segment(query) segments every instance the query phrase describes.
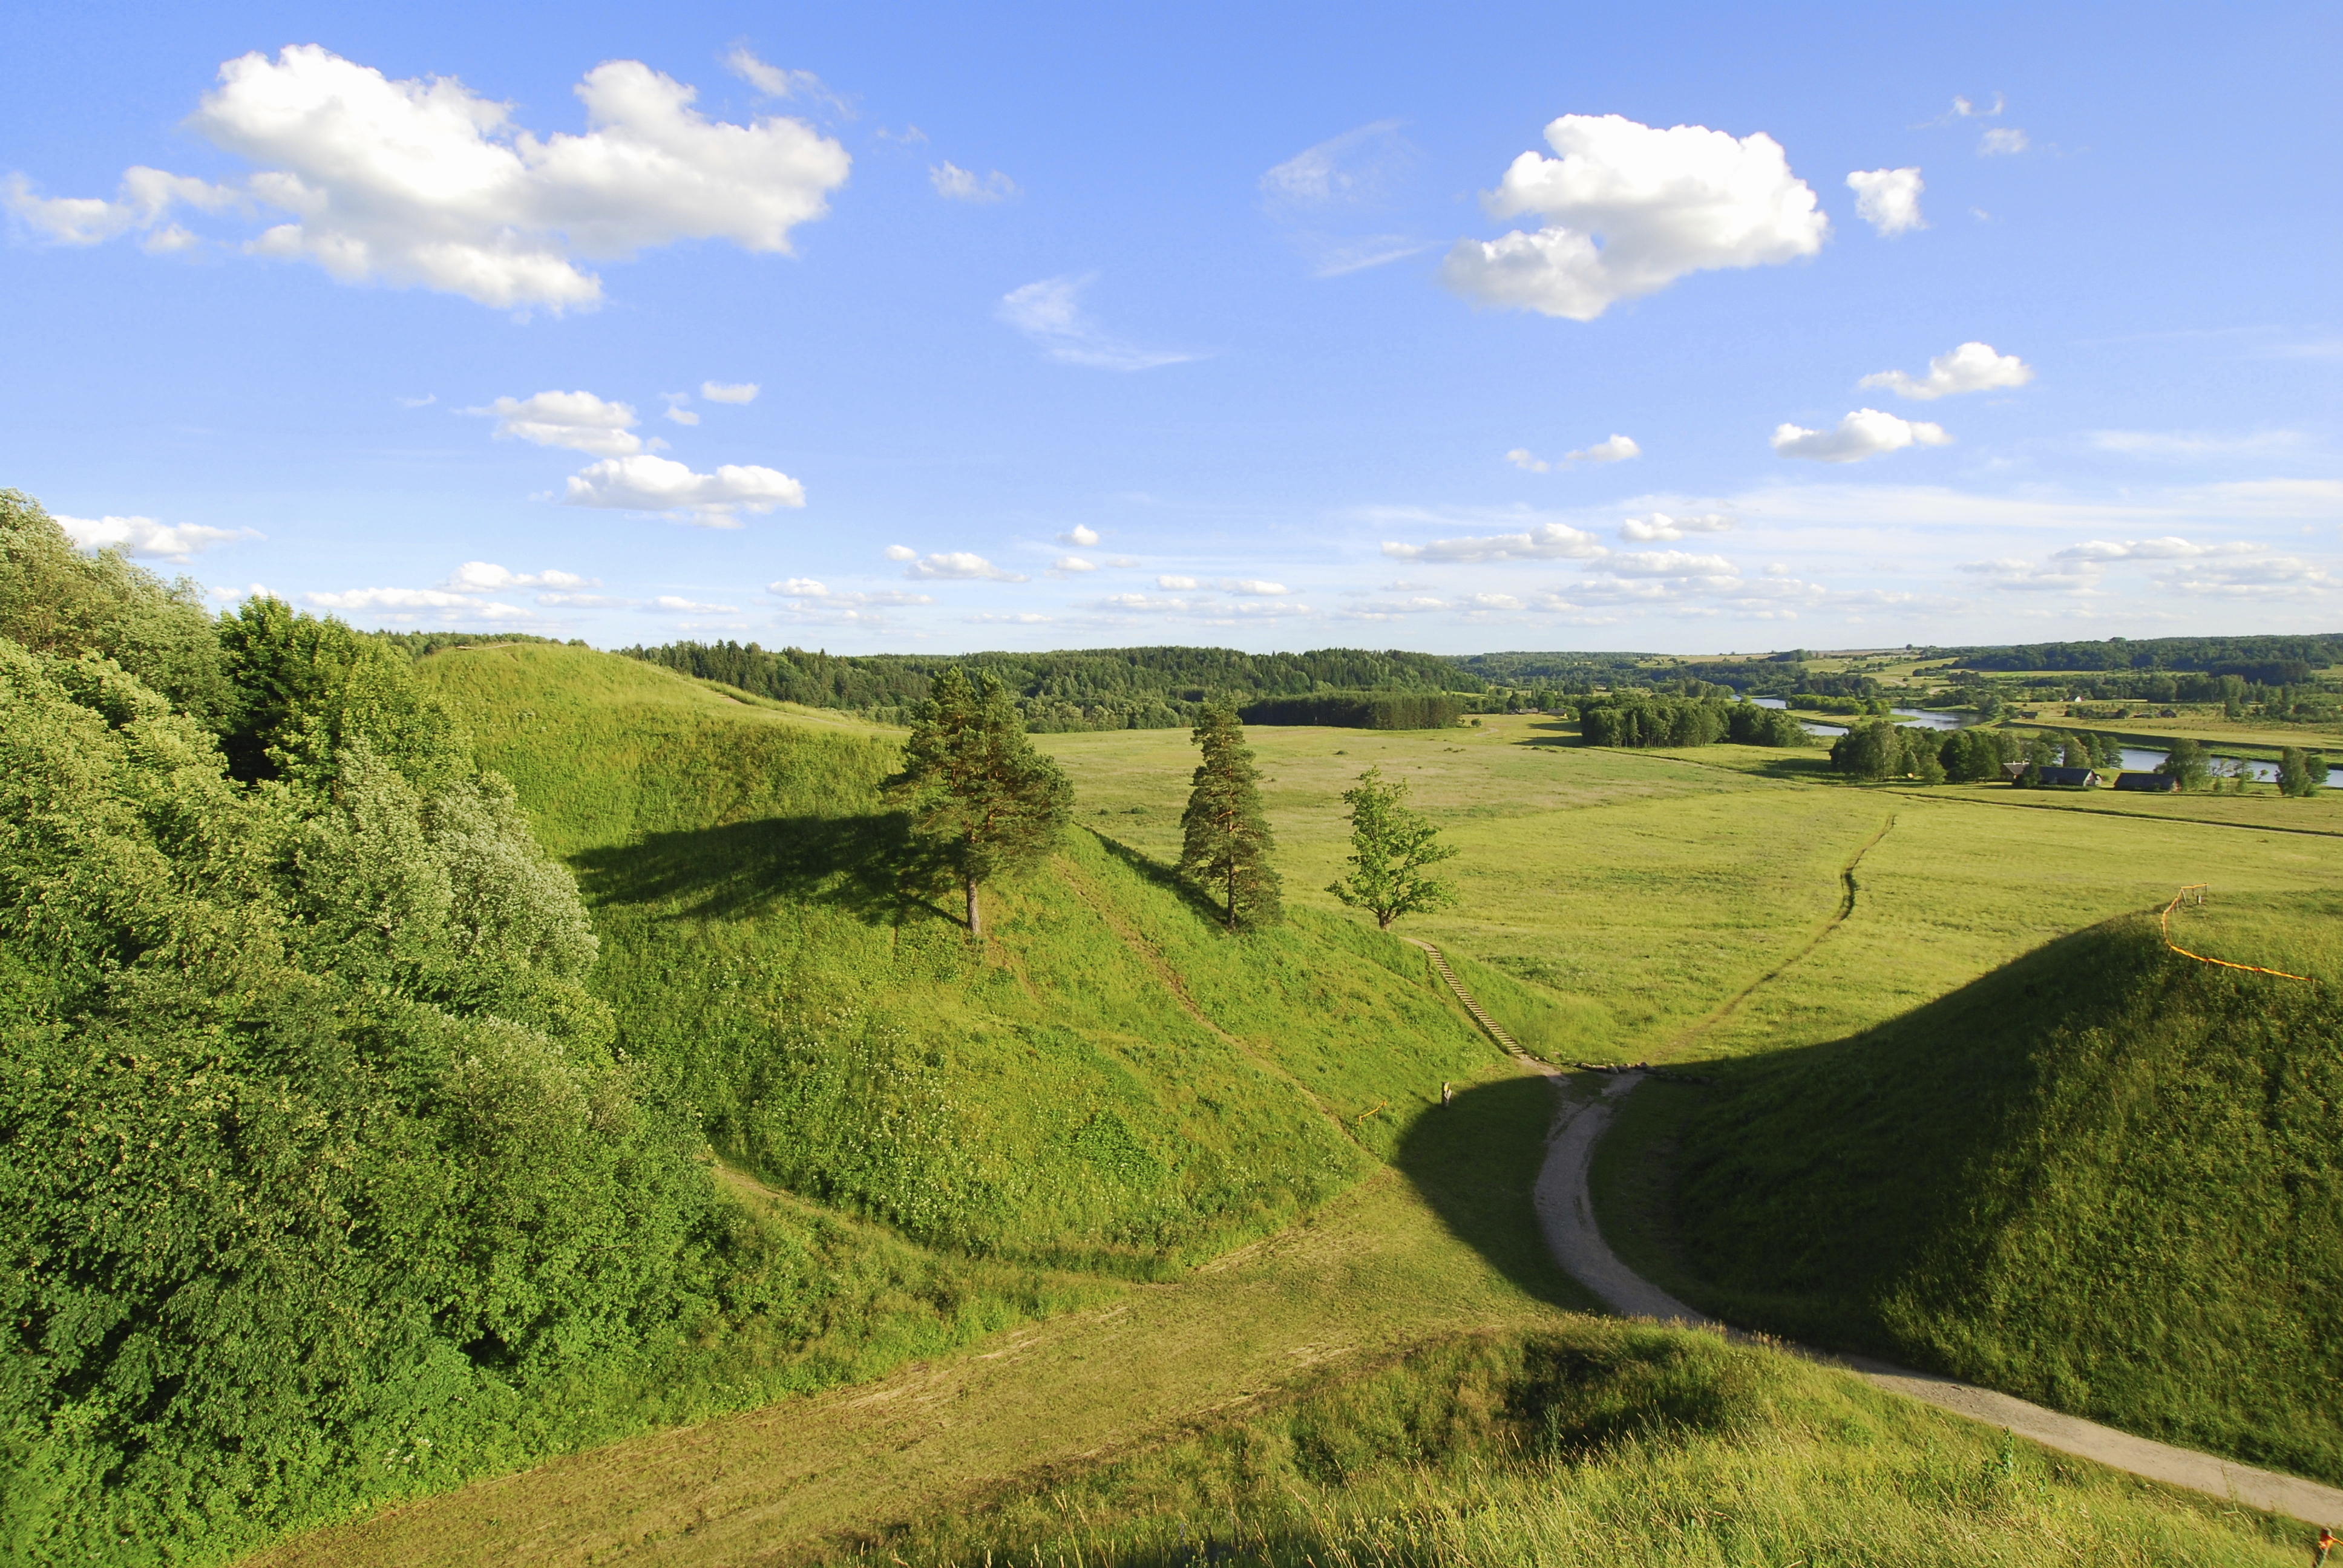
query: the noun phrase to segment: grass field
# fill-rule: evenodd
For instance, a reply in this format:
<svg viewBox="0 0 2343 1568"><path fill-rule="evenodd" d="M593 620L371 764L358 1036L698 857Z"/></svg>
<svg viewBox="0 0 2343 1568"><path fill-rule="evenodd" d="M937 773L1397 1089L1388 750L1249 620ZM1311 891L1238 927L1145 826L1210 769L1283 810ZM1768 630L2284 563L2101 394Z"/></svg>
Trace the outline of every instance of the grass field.
<svg viewBox="0 0 2343 1568"><path fill-rule="evenodd" d="M1460 1337L1301 1390L1270 1411L1192 1424L1139 1452L1071 1470L1043 1471L864 1539L855 1563L1164 1565L1219 1558L1273 1564L1991 1563L2088 1561L2258 1564L2292 1562L2301 1533L2210 1500L2180 1500L1896 1399L1769 1350L1727 1346L1714 1336L1578 1320L1559 1332Z"/></svg>
<svg viewBox="0 0 2343 1568"><path fill-rule="evenodd" d="M1183 730L1039 737L1076 781L1081 832L1043 875L999 890L997 937L974 952L942 914L872 874L885 847L867 799L900 734L755 702L601 656L496 648L424 662L587 883L605 946L599 983L641 1055L701 1101L742 1203L785 1231L847 1209L845 1240L920 1262L938 1324L1058 1314L936 1360L887 1373L877 1352L850 1363L864 1382L596 1450L286 1546L272 1564L790 1560L870 1540L906 1561L979 1560L990 1546L1137 1562L1180 1561L1175 1526L1229 1503L1293 1560L1708 1560L1728 1541L1741 1556L1887 1560L1882 1543L1972 1559L2269 1561L2260 1525L2021 1452L1806 1368L1642 1349L1704 1370L1685 1387L1759 1392L1722 1426L1581 1448L1566 1467L1493 1436L1292 1470L1304 1410L1411 1409L1431 1380L1513 1409L1528 1346L1613 1357L1626 1342L1569 1315L1585 1301L1546 1261L1527 1200L1551 1099L1474 1033L1420 958L1320 891L1342 868L1339 792L1370 762L1405 780L1457 847L1458 908L1401 928L1440 943L1494 1014L1549 1057L1781 1061L1906 1015L2080 928L2159 904L2181 880L2297 897L2324 885L2343 820L2330 802L2193 797L2075 808L1987 789L1861 788L1828 779L1817 753L1598 751L1534 716L1426 733L1253 729L1294 920L1255 946L1231 943L1164 879L1194 758ZM1685 1127L1661 1116L1624 1127L1613 1151L1635 1180ZM1668 1408L1651 1388L1620 1404L1627 1427ZM905 1129L917 1134L885 1161L855 1152ZM1029 1307L981 1269L1014 1271ZM770 1396L744 1374L738 1405Z"/></svg>
<svg viewBox="0 0 2343 1568"><path fill-rule="evenodd" d="M2069 795L1992 786L1872 787L1836 780L1821 753L1715 745L1679 753L1585 749L1555 719L1491 716L1481 728L1432 733L1253 729L1292 903L1327 910L1347 843L1339 792L1370 762L1410 782L1415 801L1463 852L1447 868L1463 897L1458 909L1406 921L1403 929L1539 986L1555 1023L1523 1038L1551 1056L1612 1060L1777 1049L1864 1028L1957 988L2037 945L2110 917L2156 905L2180 883L2211 879L2258 892L2314 889L2331 880L2343 800L2251 797ZM1174 854L1191 754L1183 731L1127 731L1041 738L1076 779L1086 819L1153 857ZM1839 910L1847 863L1876 838L1857 871L1865 913L1787 971L1767 980ZM1767 981L1721 1022L1715 1011L1760 980Z"/></svg>

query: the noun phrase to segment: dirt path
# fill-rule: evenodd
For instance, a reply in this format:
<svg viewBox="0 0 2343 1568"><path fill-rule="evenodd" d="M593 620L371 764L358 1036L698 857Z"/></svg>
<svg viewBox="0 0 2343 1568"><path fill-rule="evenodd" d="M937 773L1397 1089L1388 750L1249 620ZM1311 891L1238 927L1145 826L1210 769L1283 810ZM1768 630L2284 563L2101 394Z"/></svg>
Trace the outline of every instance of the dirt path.
<svg viewBox="0 0 2343 1568"><path fill-rule="evenodd" d="M2157 1442L2042 1407L1995 1391L1862 1357L1829 1355L1769 1337L1764 1342L1822 1362L1852 1370L1873 1385L2138 1476L2313 1523L2343 1522L2343 1490ZM1561 1102L1534 1191L1537 1211L1550 1251L1563 1269L1620 1314L1715 1330L1739 1341L1756 1338L1707 1317L1629 1269L1604 1242L1591 1204L1589 1176L1594 1149L1612 1121L1616 1102L1643 1080L1632 1070L1606 1078L1593 1101L1574 1094L1566 1074L1514 1049L1518 1060L1552 1080ZM1420 942L1471 1010L1509 1048L1513 1043L1487 1020L1431 945ZM1846 901L1815 942L1851 912L1858 853L1845 869Z"/></svg>

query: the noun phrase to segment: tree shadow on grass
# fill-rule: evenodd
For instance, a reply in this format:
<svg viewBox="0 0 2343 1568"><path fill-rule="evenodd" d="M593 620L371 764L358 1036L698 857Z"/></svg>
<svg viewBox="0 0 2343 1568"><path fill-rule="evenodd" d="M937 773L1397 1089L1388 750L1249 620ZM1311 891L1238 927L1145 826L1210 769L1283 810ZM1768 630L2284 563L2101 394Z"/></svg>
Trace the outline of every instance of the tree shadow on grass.
<svg viewBox="0 0 2343 1568"><path fill-rule="evenodd" d="M1530 1296L1572 1310L1594 1310L1597 1303L1552 1260L1535 1209L1534 1189L1556 1109L1555 1091L1545 1078L1523 1076L1476 1085L1459 1091L1452 1103L1425 1110L1407 1129L1392 1161L1453 1234Z"/></svg>
<svg viewBox="0 0 2343 1568"><path fill-rule="evenodd" d="M942 880L935 857L918 844L901 813L847 817L778 817L695 830L654 834L635 844L586 851L572 859L588 900L600 905L669 906L674 918L738 918L762 914L783 903L810 903L842 910L875 924L917 908L960 923L931 898Z"/></svg>
<svg viewBox="0 0 2343 1568"><path fill-rule="evenodd" d="M1095 829L1085 827L1107 851L1109 855L1151 885L1181 899L1194 912L1217 926L1224 924L1223 910L1197 887L1166 865Z"/></svg>

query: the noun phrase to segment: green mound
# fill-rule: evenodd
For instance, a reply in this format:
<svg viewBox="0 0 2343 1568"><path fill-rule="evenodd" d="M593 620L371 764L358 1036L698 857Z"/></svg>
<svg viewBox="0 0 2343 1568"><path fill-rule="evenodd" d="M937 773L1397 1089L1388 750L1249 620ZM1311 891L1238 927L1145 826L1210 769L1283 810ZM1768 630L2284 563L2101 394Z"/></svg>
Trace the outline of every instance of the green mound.
<svg viewBox="0 0 2343 1568"><path fill-rule="evenodd" d="M2137 1431L2326 1479L2343 1482L2343 1008L2333 988L2216 967L2168 952L2153 915L2116 920L2056 942L1894 1023L1827 1046L1721 1066L1715 1089L1645 1088L1623 1141L1674 1120L1680 1151L1668 1257L1643 1260L1727 1320L1890 1355ZM2176 913L2173 938L2197 952L2322 977L2339 973L2331 903L2273 900Z"/></svg>
<svg viewBox="0 0 2343 1568"><path fill-rule="evenodd" d="M1042 873L999 888L982 945L921 879L900 817L880 809L876 785L897 764L897 734L827 715L739 699L640 662L568 648L518 646L441 652L418 665L419 677L462 715L483 760L512 779L543 837L577 868L603 946L593 985L618 1014L620 1048L695 1101L719 1149L771 1182L890 1222L922 1240L998 1254L1151 1274L1279 1226L1373 1170L1415 1112L1494 1053L1445 995L1417 950L1322 913L1234 939L1153 863L1090 832L1074 832Z"/></svg>
<svg viewBox="0 0 2343 1568"><path fill-rule="evenodd" d="M2272 1564L2291 1561L2298 1531L2207 1499L2176 1497L1921 1408L1774 1352L1728 1346L1714 1336L1584 1320L1562 1332L1462 1338L1333 1376L1271 1405L1170 1432L1139 1452L1028 1476L886 1529L825 1543L819 1561L895 1564L1151 1565L1229 1562L1266 1564L1860 1563L1868 1564L2062 1563L2083 1560Z"/></svg>

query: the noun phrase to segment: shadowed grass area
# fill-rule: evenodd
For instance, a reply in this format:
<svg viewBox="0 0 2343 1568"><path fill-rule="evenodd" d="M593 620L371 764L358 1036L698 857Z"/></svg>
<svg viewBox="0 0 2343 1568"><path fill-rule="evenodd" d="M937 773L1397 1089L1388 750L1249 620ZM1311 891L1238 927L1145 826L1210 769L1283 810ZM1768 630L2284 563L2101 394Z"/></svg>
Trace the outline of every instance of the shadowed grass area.
<svg viewBox="0 0 2343 1568"><path fill-rule="evenodd" d="M2343 1322L2343 1014L2329 983L2317 986L2211 967L2167 952L2153 917L2132 916L2052 942L1962 990L1866 1032L1825 1044L1715 1065L1712 1090L1649 1084L1634 1097L1595 1176L1614 1246L1674 1292L1731 1321L1931 1367L2135 1431L2328 1480L2343 1480L2343 1388L2335 1376ZM2329 978L2343 975L2331 896L2228 900L2176 915L2176 936L2197 950Z"/></svg>
<svg viewBox="0 0 2343 1568"><path fill-rule="evenodd" d="M1581 1320L1557 1331L1452 1339L1297 1390L1272 1410L1192 1424L1107 1460L1047 1468L875 1531L825 1542L819 1560L883 1564L1076 1563L1151 1568L1222 1562L1281 1564L1955 1563L2058 1563L2085 1561L2271 1564L2294 1561L2303 1532L2208 1500L2178 1497L1875 1392L1850 1377L1706 1335Z"/></svg>

